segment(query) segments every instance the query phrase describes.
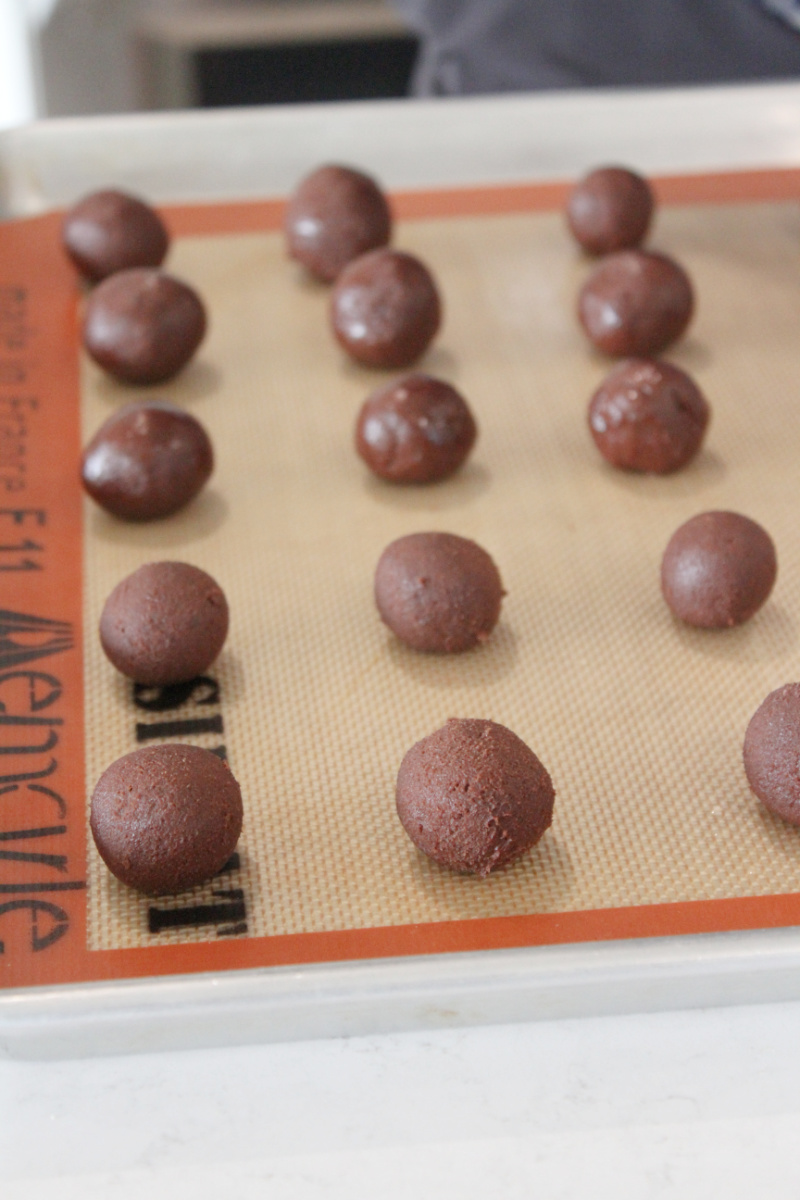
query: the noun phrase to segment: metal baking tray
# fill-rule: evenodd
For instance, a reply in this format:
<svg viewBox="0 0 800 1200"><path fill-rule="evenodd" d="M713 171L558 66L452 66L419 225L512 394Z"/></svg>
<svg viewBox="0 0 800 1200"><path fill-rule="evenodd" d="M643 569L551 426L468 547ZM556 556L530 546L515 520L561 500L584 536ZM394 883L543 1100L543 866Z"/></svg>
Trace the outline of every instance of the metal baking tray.
<svg viewBox="0 0 800 1200"><path fill-rule="evenodd" d="M9 219L47 213L95 187L118 185L172 205L255 201L285 195L304 172L321 161L348 161L374 173L394 192L553 184L553 198L562 193L561 183L600 161L624 161L650 173L685 174L796 166L800 156L800 87L772 86L653 93L516 97L430 103L387 103L48 122L0 135L0 212ZM466 950L456 937L448 953L413 954L411 941L401 957L202 971L193 966L191 974L12 987L0 992L0 1049L11 1056L67 1056L278 1039L789 998L800 996L800 934L790 926L646 937L624 936L619 927L613 938L560 945L519 946L498 941L496 949ZM750 923L791 926L793 905L776 903ZM748 184L757 200L761 183Z"/></svg>

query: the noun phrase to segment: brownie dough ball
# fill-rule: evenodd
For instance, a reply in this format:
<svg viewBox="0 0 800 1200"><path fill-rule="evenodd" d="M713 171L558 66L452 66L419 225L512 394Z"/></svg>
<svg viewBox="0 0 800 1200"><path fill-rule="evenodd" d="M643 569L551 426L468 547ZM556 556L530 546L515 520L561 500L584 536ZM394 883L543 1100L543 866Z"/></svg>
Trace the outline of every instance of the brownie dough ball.
<svg viewBox="0 0 800 1200"><path fill-rule="evenodd" d="M794 825L800 825L800 684L791 683L771 692L762 703L749 722L744 740L743 757L745 770L750 787L761 802L772 812Z"/></svg>
<svg viewBox="0 0 800 1200"><path fill-rule="evenodd" d="M349 264L339 275L332 295L331 324L335 336L345 351L358 362L371 367L400 369L409 366L423 354L438 330L441 319L441 304L434 280L424 264L409 254L387 249L379 249L363 255Z"/></svg>
<svg viewBox="0 0 800 1200"><path fill-rule="evenodd" d="M84 451L81 474L85 490L102 507L114 515L129 520L145 521L173 514L190 502L206 483L213 469L213 453L211 443L203 426L191 415L168 403L149 402L128 405L113 415L101 426Z"/></svg>
<svg viewBox="0 0 800 1200"><path fill-rule="evenodd" d="M670 539L663 557L661 569L661 586L664 597L673 614L691 625L703 628L725 628L742 624L754 615L770 596L777 574L777 562L774 544L764 529L751 519L733 512L712 511L697 515L679 528Z"/></svg>
<svg viewBox="0 0 800 1200"><path fill-rule="evenodd" d="M168 232L156 211L138 198L113 190L94 192L81 200L66 214L62 227L62 239L65 249L80 273L90 282L97 282L118 271L136 267L159 267L165 257L169 243Z"/></svg>
<svg viewBox="0 0 800 1200"><path fill-rule="evenodd" d="M498 570L489 555L473 541L449 533L416 533L397 539L385 549L378 563L375 578L375 599L381 618L397 637L413 649L436 653L462 652L487 640L498 621L504 592Z"/></svg>
<svg viewBox="0 0 800 1200"><path fill-rule="evenodd" d="M555 795L550 775L530 748L508 728L488 720L450 719L444 727L414 745L405 755L398 774L396 796L398 817L415 846L444 867L485 876L512 863L536 844L551 824Z"/></svg>
<svg viewBox="0 0 800 1200"><path fill-rule="evenodd" d="M196 292L186 284L155 269L140 268L119 272L100 283L88 299L84 317L83 338L85 350L105 370L120 381L136 384L153 384L171 379L189 362L205 335L206 317L204 306Z"/></svg>
<svg viewBox="0 0 800 1200"><path fill-rule="evenodd" d="M612 356L645 357L657 354L680 337L688 325L694 309L693 290L687 274L676 262L664 255L638 250L627 250L608 256L594 270L580 292L578 309L579 319L588 337L601 351Z"/></svg>
<svg viewBox="0 0 800 1200"><path fill-rule="evenodd" d="M582 247L591 255L600 255L637 246L643 241L649 227L654 207L654 198L648 182L636 173L620 167L603 167L591 172L575 186L568 199L567 208L567 221L572 234Z"/></svg>
<svg viewBox="0 0 800 1200"><path fill-rule="evenodd" d="M241 832L243 812L240 788L226 764L211 751L184 744L166 744L139 749L115 761L100 777L92 795L90 825L96 847L110 871L125 884L147 894L168 894L180 892L202 883L216 875L232 855Z"/></svg>
<svg viewBox="0 0 800 1200"><path fill-rule="evenodd" d="M693 380L682 370L665 362L633 358L622 363L607 376L590 401L588 416L590 431L601 454L612 466L635 471L666 474L682 468L694 458L700 448L710 416L709 406Z"/></svg>
<svg viewBox="0 0 800 1200"><path fill-rule="evenodd" d="M197 567L184 563L166 561L146 564L121 581L107 599L100 619L100 639L107 657L121 673L141 684L161 686L187 681L204 672L217 657L226 638L228 627L228 607L224 593L212 577Z"/></svg>
<svg viewBox="0 0 800 1200"><path fill-rule="evenodd" d="M444 382L423 374L413 374L396 381L371 395L364 404L358 417L356 431L356 449L371 470L381 478L398 483L426 483L442 479L454 473L469 454L477 433L476 424L464 399L456 389Z"/></svg>
<svg viewBox="0 0 800 1200"><path fill-rule="evenodd" d="M312 274L323 282L333 282L347 263L366 252L388 244L391 232L391 216L386 199L374 180L358 171L339 165L329 165L319 168L301 182L288 204L285 223L288 252Z"/></svg>

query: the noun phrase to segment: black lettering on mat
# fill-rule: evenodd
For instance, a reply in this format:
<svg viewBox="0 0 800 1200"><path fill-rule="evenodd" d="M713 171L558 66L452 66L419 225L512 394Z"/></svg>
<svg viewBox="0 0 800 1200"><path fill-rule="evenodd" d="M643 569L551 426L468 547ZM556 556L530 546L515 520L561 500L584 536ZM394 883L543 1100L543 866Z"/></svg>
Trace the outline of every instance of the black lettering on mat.
<svg viewBox="0 0 800 1200"><path fill-rule="evenodd" d="M184 927L197 927L210 924L220 926L228 923L243 924L242 932L246 932L244 894L241 889L232 889L228 891L213 891L213 896L218 898L219 903L194 905L172 909L161 909L151 905L148 912L149 928L150 933L157 933L169 928ZM218 933L228 932L218 928Z"/></svg>
<svg viewBox="0 0 800 1200"><path fill-rule="evenodd" d="M171 929L194 928L211 925L216 927L216 936L229 936L247 933L245 894L243 890L233 888L225 891L212 891L217 903L193 903L166 909L153 904L148 907L148 929L152 935ZM185 705L209 706L221 704L219 683L210 676L202 675L184 683L160 687L134 684L132 701L137 708L149 713L171 714ZM138 743L176 738L184 739L203 734L224 732L222 712L199 717L172 717L158 721L136 721L135 736ZM240 870L240 855L235 852L218 873L217 877ZM210 750L224 761L228 761L226 746L220 744Z"/></svg>
<svg viewBox="0 0 800 1200"><path fill-rule="evenodd" d="M137 742L175 737L181 738L210 732L221 733L223 729L222 714L218 714L208 717L185 719L148 723L136 723L136 738Z"/></svg>
<svg viewBox="0 0 800 1200"><path fill-rule="evenodd" d="M158 687L138 683L134 685L133 694L134 705L146 711L161 712L179 708L190 700L200 706L215 704L219 703L219 686L217 681L207 676L202 675L186 682Z"/></svg>

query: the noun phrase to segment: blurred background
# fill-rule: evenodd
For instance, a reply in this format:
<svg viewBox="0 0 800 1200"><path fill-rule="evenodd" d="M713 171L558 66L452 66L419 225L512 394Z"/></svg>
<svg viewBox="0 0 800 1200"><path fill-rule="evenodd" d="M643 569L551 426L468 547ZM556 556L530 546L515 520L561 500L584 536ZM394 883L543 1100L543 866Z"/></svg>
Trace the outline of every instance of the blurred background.
<svg viewBox="0 0 800 1200"><path fill-rule="evenodd" d="M0 0L0 128L38 117L182 108L389 98L416 95L439 96L557 88L670 86L800 78L800 0L615 0L611 7L602 0Z"/></svg>
<svg viewBox="0 0 800 1200"><path fill-rule="evenodd" d="M0 125L17 124L38 116L58 116L154 109L397 97L407 94L419 42L406 24L386 0L157 0L0 0Z"/></svg>

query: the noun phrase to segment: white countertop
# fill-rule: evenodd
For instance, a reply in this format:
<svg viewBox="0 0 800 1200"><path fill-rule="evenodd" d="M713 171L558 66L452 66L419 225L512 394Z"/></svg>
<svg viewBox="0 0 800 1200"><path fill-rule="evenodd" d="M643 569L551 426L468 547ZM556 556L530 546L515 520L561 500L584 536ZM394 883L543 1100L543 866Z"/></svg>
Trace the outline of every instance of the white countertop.
<svg viewBox="0 0 800 1200"><path fill-rule="evenodd" d="M54 1063L0 1062L0 1195L10 1200L201 1200L222 1195L241 1200L353 1200L418 1200L529 1199L698 1200L795 1200L800 1191L800 1163L796 1148L800 1119L800 1002L776 1005L520 1025Z"/></svg>

